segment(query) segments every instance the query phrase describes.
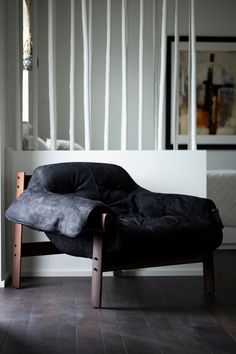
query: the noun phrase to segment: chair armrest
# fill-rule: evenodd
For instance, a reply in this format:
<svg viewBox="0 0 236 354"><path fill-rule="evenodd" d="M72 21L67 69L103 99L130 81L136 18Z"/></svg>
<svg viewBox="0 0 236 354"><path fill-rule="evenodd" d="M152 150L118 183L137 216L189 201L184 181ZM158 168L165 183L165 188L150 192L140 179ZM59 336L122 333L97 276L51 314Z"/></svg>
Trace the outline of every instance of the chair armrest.
<svg viewBox="0 0 236 354"><path fill-rule="evenodd" d="M75 194L59 194L46 191L30 189L26 189L10 206L7 210L5 215L10 220L16 223L23 224L33 229L41 231L47 231L62 234L71 237L77 236L86 231L92 227L98 228L98 231L102 231L106 229L109 217L105 215L111 211L105 204L100 201L81 197ZM92 220L96 220L96 224L91 224Z"/></svg>

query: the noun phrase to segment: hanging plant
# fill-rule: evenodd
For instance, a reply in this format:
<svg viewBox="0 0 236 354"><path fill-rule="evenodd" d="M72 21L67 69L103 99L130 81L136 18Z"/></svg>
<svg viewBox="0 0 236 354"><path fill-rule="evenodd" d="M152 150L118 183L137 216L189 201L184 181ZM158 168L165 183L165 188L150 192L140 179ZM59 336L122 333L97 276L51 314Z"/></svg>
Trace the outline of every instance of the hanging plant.
<svg viewBox="0 0 236 354"><path fill-rule="evenodd" d="M25 26L24 31L25 31L23 47L23 69L29 71L31 71L33 67L33 45L32 40L30 23L31 21L31 0L23 0L24 2L23 6L25 5L27 9L27 12L25 22Z"/></svg>

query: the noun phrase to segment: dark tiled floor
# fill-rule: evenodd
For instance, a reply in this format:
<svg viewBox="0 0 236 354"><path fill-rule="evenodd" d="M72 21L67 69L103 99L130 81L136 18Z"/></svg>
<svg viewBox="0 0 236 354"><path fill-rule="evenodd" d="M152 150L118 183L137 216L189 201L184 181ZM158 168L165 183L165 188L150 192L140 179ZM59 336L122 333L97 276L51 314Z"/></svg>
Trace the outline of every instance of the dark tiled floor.
<svg viewBox="0 0 236 354"><path fill-rule="evenodd" d="M216 296L212 298L202 295L202 279L198 277L164 277L104 278L103 310L90 309L90 278L24 278L22 284L24 288L17 290L10 288L0 289L0 353L9 354L54 353L79 354L95 354L99 353L116 354L129 353L142 354L161 353L172 354L197 353L201 354L208 353L236 353L236 251L221 251L216 253Z"/></svg>

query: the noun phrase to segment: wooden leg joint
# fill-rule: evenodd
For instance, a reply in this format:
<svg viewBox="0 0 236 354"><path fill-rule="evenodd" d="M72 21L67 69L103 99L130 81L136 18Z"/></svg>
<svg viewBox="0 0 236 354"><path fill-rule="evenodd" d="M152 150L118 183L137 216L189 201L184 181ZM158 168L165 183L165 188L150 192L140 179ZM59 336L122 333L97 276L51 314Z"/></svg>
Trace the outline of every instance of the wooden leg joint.
<svg viewBox="0 0 236 354"><path fill-rule="evenodd" d="M92 276L92 280L91 299L92 307L97 308L101 308L102 288L102 250L103 234L101 233L96 233L94 234L93 243L93 257Z"/></svg>
<svg viewBox="0 0 236 354"><path fill-rule="evenodd" d="M203 280L204 290L205 294L214 295L215 291L215 287L214 270L214 265L213 252L209 252L206 256L203 262Z"/></svg>
<svg viewBox="0 0 236 354"><path fill-rule="evenodd" d="M21 253L22 237L23 229L22 225L18 224L15 224L14 229L13 251L12 268L12 287L16 288L20 288L21 265Z"/></svg>

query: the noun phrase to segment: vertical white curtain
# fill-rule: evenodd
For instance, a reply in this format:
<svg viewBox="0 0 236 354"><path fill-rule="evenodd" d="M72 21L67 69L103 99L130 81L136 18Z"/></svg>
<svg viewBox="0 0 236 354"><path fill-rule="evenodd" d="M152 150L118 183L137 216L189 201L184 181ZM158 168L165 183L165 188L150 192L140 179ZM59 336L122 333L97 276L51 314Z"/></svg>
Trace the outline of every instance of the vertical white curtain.
<svg viewBox="0 0 236 354"><path fill-rule="evenodd" d="M190 95L191 93L191 98L190 102L191 106L190 113L190 122L191 126L190 131L191 131L190 138L190 148L191 150L195 150L197 149L196 138L196 127L197 129L196 116L197 113L196 108L196 43L195 22L195 0L190 0L190 50L191 48L190 55L191 59L190 72L190 83L189 83L191 90Z"/></svg>
<svg viewBox="0 0 236 354"><path fill-rule="evenodd" d="M153 24L153 74L153 103L154 133L153 135L154 139L154 149L157 149L157 139L158 119L157 102L158 88L157 73L158 75L157 64L157 36L156 11L156 4L157 0L153 0L153 20L152 18Z"/></svg>
<svg viewBox="0 0 236 354"><path fill-rule="evenodd" d="M127 150L127 48L126 27L126 18L127 4L126 0L122 0L121 15L121 37L122 59L122 103L121 130L121 150Z"/></svg>
<svg viewBox="0 0 236 354"><path fill-rule="evenodd" d="M111 0L107 0L107 13L106 17L107 19L106 40L106 57L105 78L105 110L104 129L104 150L108 150L109 146L109 124L110 102L110 66L111 44Z"/></svg>
<svg viewBox="0 0 236 354"><path fill-rule="evenodd" d="M93 0L89 0L88 7L88 48L89 68L89 80L88 84L89 88L89 115L90 123L89 121L90 127L90 133L89 131L90 136L90 140L91 142L91 138L92 132L91 134L92 128L92 66L93 46Z"/></svg>
<svg viewBox="0 0 236 354"><path fill-rule="evenodd" d="M142 150L143 127L143 42L144 22L144 0L140 0L140 5L139 26L139 94L138 115L138 150Z"/></svg>
<svg viewBox="0 0 236 354"><path fill-rule="evenodd" d="M16 149L18 150L22 150L22 101L21 70L22 70L20 52L20 45L21 31L19 18L20 16L20 12L19 3L17 0L16 2L15 20L16 38L16 56L15 60L16 66Z"/></svg>
<svg viewBox="0 0 236 354"><path fill-rule="evenodd" d="M56 129L57 112L56 91L56 71L55 64L56 66L55 57L55 33L56 35L55 26L55 20L56 22L55 13L55 0L48 0L48 69L49 75L48 73L49 87L49 105L50 127L51 150L56 150L56 134L57 136Z"/></svg>
<svg viewBox="0 0 236 354"><path fill-rule="evenodd" d="M33 3L33 35L34 41L33 62L33 132L34 150L38 150L38 48L37 44L38 40L38 23L37 19L38 13L38 0L34 0Z"/></svg>
<svg viewBox="0 0 236 354"><path fill-rule="evenodd" d="M153 0L152 5L153 11L152 20L153 42L153 106L154 128L154 147L159 150L164 149L165 107L166 63L167 37L167 10L168 0L162 0L160 43L160 54L157 50L157 39L158 35L156 25L156 4L157 0ZM83 98L84 120L84 134L85 150L91 150L91 116L92 46L93 18L93 0L81 0L81 11L83 46ZM48 65L49 107L51 150L56 149L57 127L56 72L55 47L55 27L56 15L55 10L56 0L48 0ZM196 140L196 67L195 0L189 0L189 115L188 125L189 129L189 148L193 150L197 149ZM128 79L127 72L127 16L127 0L121 0L121 124L120 144L121 150L127 150L128 142L128 107L127 84ZM139 18L138 53L138 95L137 99L138 111L138 149L143 150L143 130L144 114L143 103L145 82L144 69L144 0L139 0ZM104 124L103 141L105 150L109 150L110 90L111 44L111 29L112 21L111 12L112 0L106 0L106 41L105 64ZM69 114L70 118L69 129L70 149L74 150L75 136L75 78L76 64L75 52L76 40L75 23L76 17L75 0L70 0L70 95ZM179 100L179 18L178 7L179 1L175 0L175 31L174 62L172 95L172 105L173 143L174 149L178 149ZM33 70L33 121L34 149L38 149L38 105L37 98L38 94L37 87L37 39L34 43ZM16 80L18 89L17 100L17 113L21 112L20 92L21 88L20 70L17 70ZM22 142L21 123L21 117L16 118L17 130L17 148L21 149ZM37 38L37 0L33 1L33 32ZM157 82L157 67L160 69L159 82ZM19 19L17 15L16 25L19 29ZM17 58L17 66L20 62L20 58ZM27 0L22 0L24 7ZM29 112L24 115L29 117Z"/></svg>
<svg viewBox="0 0 236 354"><path fill-rule="evenodd" d="M83 43L83 57L84 71L83 75L84 75L83 79L84 93L84 123L85 143L85 150L90 150L90 99L89 78L89 48L88 31L87 10L87 4L86 0L81 0L82 14L82 21Z"/></svg>
<svg viewBox="0 0 236 354"><path fill-rule="evenodd" d="M70 146L70 150L73 150L74 148L75 135L74 131L75 127L75 0L71 0L70 7L70 124L69 128Z"/></svg>
<svg viewBox="0 0 236 354"><path fill-rule="evenodd" d="M158 130L157 135L158 133L157 149L159 150L163 150L164 146L163 135L164 124L165 110L164 112L165 106L165 91L166 69L166 60L167 38L167 0L162 0L162 14L161 37L161 47L160 68L160 72L159 93L158 116Z"/></svg>
<svg viewBox="0 0 236 354"><path fill-rule="evenodd" d="M191 122L191 67L192 63L191 56L191 15L191 0L189 0L189 10L188 27L189 25L188 32L189 37L188 46L188 116L188 120L187 124L188 128L188 149L191 149L191 134L192 136L191 127L192 127Z"/></svg>
<svg viewBox="0 0 236 354"><path fill-rule="evenodd" d="M178 9L178 0L175 0L175 26L174 35L175 39L174 46L174 58L173 79L173 85L172 106L172 113L171 122L173 123L173 127L172 131L173 135L173 149L178 149L178 136L179 114L179 23L178 16L179 18Z"/></svg>

